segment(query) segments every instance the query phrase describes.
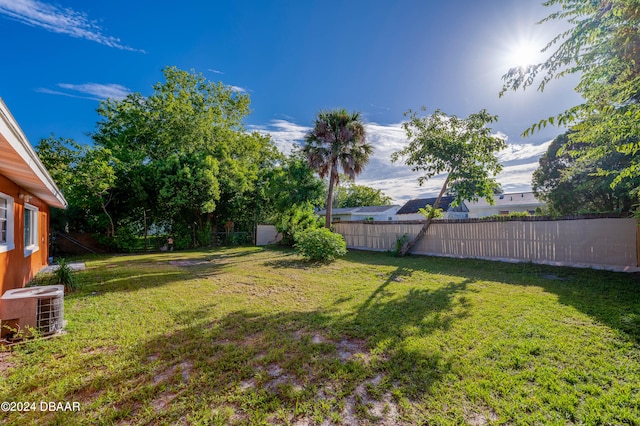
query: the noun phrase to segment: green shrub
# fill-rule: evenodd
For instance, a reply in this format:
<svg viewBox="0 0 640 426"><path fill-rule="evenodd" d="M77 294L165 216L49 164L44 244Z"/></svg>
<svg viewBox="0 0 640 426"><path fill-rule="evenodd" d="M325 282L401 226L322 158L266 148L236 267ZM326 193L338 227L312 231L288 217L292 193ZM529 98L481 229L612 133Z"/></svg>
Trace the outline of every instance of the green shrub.
<svg viewBox="0 0 640 426"><path fill-rule="evenodd" d="M345 255L347 253L346 244L342 235L332 232L326 228L311 228L296 233L295 238L296 242L295 247L300 254L307 259L313 261L331 261L338 257Z"/></svg>
<svg viewBox="0 0 640 426"><path fill-rule="evenodd" d="M283 236L281 243L281 245L292 246L296 240L296 233L309 229L316 229L322 227L322 223L319 217L315 215L313 207L310 203L306 203L299 205L293 205L290 209L283 213L275 224L276 228Z"/></svg>
<svg viewBox="0 0 640 426"><path fill-rule="evenodd" d="M63 257L57 260L58 268L54 272L54 284L64 285L66 293L67 292L73 291L79 288L78 283L75 278L74 273L69 263Z"/></svg>
<svg viewBox="0 0 640 426"><path fill-rule="evenodd" d="M397 236L394 249L393 249L389 251L393 256L398 257L400 256L403 246L409 241L409 237L406 233L401 236Z"/></svg>
<svg viewBox="0 0 640 426"><path fill-rule="evenodd" d="M199 247L211 247L213 243L212 232L212 228L210 224L206 223L203 227L205 229L197 230L196 233L196 239Z"/></svg>

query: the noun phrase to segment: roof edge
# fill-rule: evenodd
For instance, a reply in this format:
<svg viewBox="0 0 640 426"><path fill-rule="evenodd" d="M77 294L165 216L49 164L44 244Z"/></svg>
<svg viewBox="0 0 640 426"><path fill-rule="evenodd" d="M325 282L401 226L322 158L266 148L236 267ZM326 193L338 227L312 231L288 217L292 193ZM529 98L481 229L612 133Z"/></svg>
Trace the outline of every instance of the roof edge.
<svg viewBox="0 0 640 426"><path fill-rule="evenodd" d="M0 96L0 115L12 134L13 138L6 138L10 145L36 175L51 194L58 201L58 205L50 204L54 207L63 208L67 208L68 204L64 196L47 170L42 163L34 149L29 142L19 125L2 98Z"/></svg>

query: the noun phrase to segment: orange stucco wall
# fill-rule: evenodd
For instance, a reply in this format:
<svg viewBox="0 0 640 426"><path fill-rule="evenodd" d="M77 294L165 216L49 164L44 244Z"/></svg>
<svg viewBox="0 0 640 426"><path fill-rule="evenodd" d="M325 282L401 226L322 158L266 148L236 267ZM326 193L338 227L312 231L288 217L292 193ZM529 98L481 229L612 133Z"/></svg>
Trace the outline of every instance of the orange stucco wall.
<svg viewBox="0 0 640 426"><path fill-rule="evenodd" d="M24 201L18 198L19 192L27 192L0 174L0 192L10 196L14 198L14 235L15 249L0 254L0 296L7 290L22 287L35 276L37 272L47 265L48 256L49 206L34 196L28 202L39 209L38 218L38 232L39 250L26 257L24 253Z"/></svg>

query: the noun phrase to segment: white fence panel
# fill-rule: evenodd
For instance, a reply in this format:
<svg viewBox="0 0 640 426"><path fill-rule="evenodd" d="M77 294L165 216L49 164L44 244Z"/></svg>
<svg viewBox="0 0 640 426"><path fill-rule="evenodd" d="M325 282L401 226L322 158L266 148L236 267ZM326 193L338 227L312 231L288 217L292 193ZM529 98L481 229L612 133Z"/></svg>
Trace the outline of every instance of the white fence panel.
<svg viewBox="0 0 640 426"><path fill-rule="evenodd" d="M443 222L434 222L426 235L414 248L412 253L417 254L515 261L529 261L539 263L620 270L638 270L637 220L632 218L597 218L587 219L547 221ZM348 248L379 251L393 250L397 240L406 233L411 240L423 226L419 223L341 222L334 224L336 231L344 236Z"/></svg>

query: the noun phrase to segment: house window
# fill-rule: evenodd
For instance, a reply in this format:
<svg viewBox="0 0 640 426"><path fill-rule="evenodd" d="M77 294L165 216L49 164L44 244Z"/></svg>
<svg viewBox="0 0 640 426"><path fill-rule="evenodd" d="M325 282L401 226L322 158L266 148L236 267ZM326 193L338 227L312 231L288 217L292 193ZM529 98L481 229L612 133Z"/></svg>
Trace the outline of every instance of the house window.
<svg viewBox="0 0 640 426"><path fill-rule="evenodd" d="M15 245L14 244L14 199L6 194L0 193L0 253L14 249Z"/></svg>
<svg viewBox="0 0 640 426"><path fill-rule="evenodd" d="M24 213L24 253L25 257L39 250L38 241L38 208L29 204L25 204Z"/></svg>

